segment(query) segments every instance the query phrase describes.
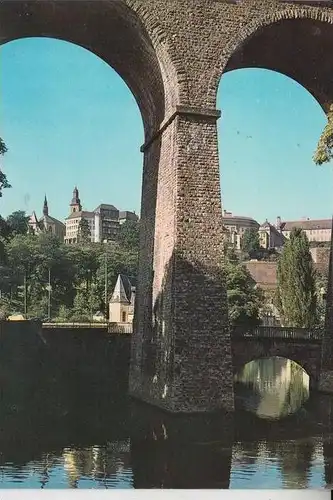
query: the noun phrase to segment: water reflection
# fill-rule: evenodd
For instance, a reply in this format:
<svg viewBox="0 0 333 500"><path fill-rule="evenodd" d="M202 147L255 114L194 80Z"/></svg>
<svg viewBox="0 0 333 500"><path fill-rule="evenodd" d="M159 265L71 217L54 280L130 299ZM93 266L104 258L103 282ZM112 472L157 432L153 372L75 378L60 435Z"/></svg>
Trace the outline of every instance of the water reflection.
<svg viewBox="0 0 333 500"><path fill-rule="evenodd" d="M244 366L240 373L235 376L235 381L237 385L238 401L244 409L254 412L258 417L272 419L281 418L296 412L309 399L309 376L296 362L280 357L257 359Z"/></svg>
<svg viewBox="0 0 333 500"><path fill-rule="evenodd" d="M288 416L308 395L308 386L302 373L284 360L268 364L262 362L245 370L245 382L251 381L250 386L237 381L237 400L243 405L232 415L218 414L175 418L148 406L130 401L127 396L128 374L127 370L128 354L111 345L108 338L97 346L94 336L83 341L81 333L72 338L67 334L56 343L56 333L52 332L53 350L38 352L38 363L32 355L23 363L18 356L14 357L15 343L12 352L0 359L0 379L6 381L0 389L0 488L268 488L321 488L333 482L333 399L327 396L311 397L302 410ZM260 419L256 416L268 413L276 419ZM252 405L256 413L241 410ZM271 395L264 405L265 392ZM278 421L277 416L286 415L284 419ZM21 356L25 356L26 349L22 350Z"/></svg>

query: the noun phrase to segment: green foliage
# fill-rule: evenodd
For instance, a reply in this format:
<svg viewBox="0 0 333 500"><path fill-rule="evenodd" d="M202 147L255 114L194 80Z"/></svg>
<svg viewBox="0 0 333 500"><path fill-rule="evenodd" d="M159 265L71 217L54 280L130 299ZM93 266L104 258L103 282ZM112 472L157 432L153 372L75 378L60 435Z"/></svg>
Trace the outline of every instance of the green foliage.
<svg viewBox="0 0 333 500"><path fill-rule="evenodd" d="M78 228L77 240L81 243L89 243L91 240L91 233L89 225L88 220L84 218L82 218L79 223Z"/></svg>
<svg viewBox="0 0 333 500"><path fill-rule="evenodd" d="M9 234L14 235L12 236L19 235L23 235L27 233L29 225L28 227L29 216L26 215L25 211L16 211L7 217L6 224L7 222L7 231L9 231Z"/></svg>
<svg viewBox="0 0 333 500"><path fill-rule="evenodd" d="M2 193L3 189L8 188L12 187L11 186L8 181L6 176L2 171L0 168L0 197L2 197ZM4 142L0 136L0 156L3 156L8 150Z"/></svg>
<svg viewBox="0 0 333 500"><path fill-rule="evenodd" d="M247 253L250 257L251 258L253 258L260 249L260 247L259 234L257 230L253 228L249 228L244 231L244 232L243 236L241 240L241 247L242 251Z"/></svg>
<svg viewBox="0 0 333 500"><path fill-rule="evenodd" d="M140 229L139 222L135 221L126 221L120 226L119 237L119 243L126 248L135 249L139 249L139 235Z"/></svg>
<svg viewBox="0 0 333 500"><path fill-rule="evenodd" d="M277 272L277 286L276 303L284 326L307 328L315 326L317 319L317 308L316 277L309 246L309 242L305 233L299 229L295 228L291 231L290 238L286 243L278 261Z"/></svg>
<svg viewBox="0 0 333 500"><path fill-rule="evenodd" d="M256 326L260 324L259 312L263 298L263 293L261 289L257 287L249 272L244 265L239 263L236 253L231 249L226 256L224 266L226 281L229 315L229 320L232 325Z"/></svg>
<svg viewBox="0 0 333 500"><path fill-rule="evenodd" d="M319 139L317 147L313 157L315 164L320 165L327 163L333 158L333 103L328 110L327 117L327 123Z"/></svg>
<svg viewBox="0 0 333 500"><path fill-rule="evenodd" d="M96 311L106 309L104 301L105 291L105 270L107 275L107 294L108 300L113 290L118 274L123 273L136 278L138 254L137 250L121 246L118 242L103 244L88 244L66 245L51 233L41 233L37 235L27 234L11 234L7 240L3 239L3 258L0 262L0 296L6 305L2 307L0 302L0 310L12 313L24 313L25 281L28 310L28 316L46 318L48 313L48 283L50 271L51 295L51 316L66 321L83 320L88 321Z"/></svg>

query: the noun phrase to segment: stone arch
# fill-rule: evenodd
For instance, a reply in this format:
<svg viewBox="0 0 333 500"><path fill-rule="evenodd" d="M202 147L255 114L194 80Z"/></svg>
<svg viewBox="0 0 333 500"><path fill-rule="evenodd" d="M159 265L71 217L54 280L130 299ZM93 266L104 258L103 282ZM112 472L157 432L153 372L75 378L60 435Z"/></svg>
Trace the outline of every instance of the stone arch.
<svg viewBox="0 0 333 500"><path fill-rule="evenodd" d="M239 363L234 363L234 375L242 368L252 361L257 361L261 359L268 359L277 357L292 361L296 363L300 368L302 368L309 377L309 387L316 387L317 380L319 369L319 365L317 372L313 367L310 361L305 360L301 360L296 356L292 354L280 352L279 351L275 352L273 351L266 353L258 353L253 355L249 354L248 358L244 357Z"/></svg>
<svg viewBox="0 0 333 500"><path fill-rule="evenodd" d="M313 95L325 111L333 100L333 83L330 83L333 65L328 59L333 49L333 10L325 10L321 8L292 6L271 12L264 16L254 17L252 21L244 23L243 27L228 42L217 61L211 75L207 89L207 101L211 107L215 107L219 85L223 73L237 69L254 67L276 71L286 75L298 82ZM303 46L304 54L301 64L295 64L295 53L299 53ZM268 53L273 43L278 44L278 50L273 51L274 57L270 54L271 63L267 64ZM311 37L322 40L314 44L309 44L311 51L307 52L306 41ZM320 57L314 56L323 52L327 53L326 65L319 61ZM283 44L291 40L297 40L297 44L291 43L283 50ZM270 44L262 43L267 37ZM312 74L314 66L316 70L316 75ZM276 38L279 33L280 39ZM284 65L280 63L285 60Z"/></svg>
<svg viewBox="0 0 333 500"><path fill-rule="evenodd" d="M122 0L111 2L100 0L81 2L62 0L45 2L45 0L15 1L6 0L0 4L0 44L22 38L33 37L45 37L61 39L86 48L109 64L122 78L133 93L141 112L146 140L150 138L160 126L170 109L174 109L179 100L179 81L178 68L174 65L175 57L169 50L169 43L160 25L152 20L149 13L142 8L135 8L135 2Z"/></svg>

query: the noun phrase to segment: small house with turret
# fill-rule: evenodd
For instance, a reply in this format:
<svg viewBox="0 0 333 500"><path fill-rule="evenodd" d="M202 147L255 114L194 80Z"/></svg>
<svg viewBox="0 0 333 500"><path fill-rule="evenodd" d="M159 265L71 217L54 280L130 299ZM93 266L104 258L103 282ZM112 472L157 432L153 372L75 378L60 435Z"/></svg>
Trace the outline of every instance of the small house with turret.
<svg viewBox="0 0 333 500"><path fill-rule="evenodd" d="M123 274L119 274L117 280L109 305L109 321L113 323L132 323L134 314L135 292L135 280L132 278L130 278Z"/></svg>

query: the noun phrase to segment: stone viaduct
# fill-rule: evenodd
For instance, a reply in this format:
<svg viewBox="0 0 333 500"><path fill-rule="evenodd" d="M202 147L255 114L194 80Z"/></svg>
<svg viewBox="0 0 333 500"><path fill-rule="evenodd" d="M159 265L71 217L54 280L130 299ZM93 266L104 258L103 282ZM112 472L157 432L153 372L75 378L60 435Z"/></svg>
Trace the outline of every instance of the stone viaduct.
<svg viewBox="0 0 333 500"><path fill-rule="evenodd" d="M317 100L325 111L333 99L333 9L330 1L234 0L3 0L0 4L0 34L2 43L25 37L42 36L59 38L85 47L103 59L119 73L133 93L141 112L145 136L142 148L143 165L139 283L131 359L130 390L132 395L173 412L198 412L218 409L233 410L233 375L226 295L222 272L223 248L217 129L217 121L221 113L216 108L216 98L221 75L228 71L251 67L267 68L285 74L302 84ZM327 365L327 373L333 368Z"/></svg>

